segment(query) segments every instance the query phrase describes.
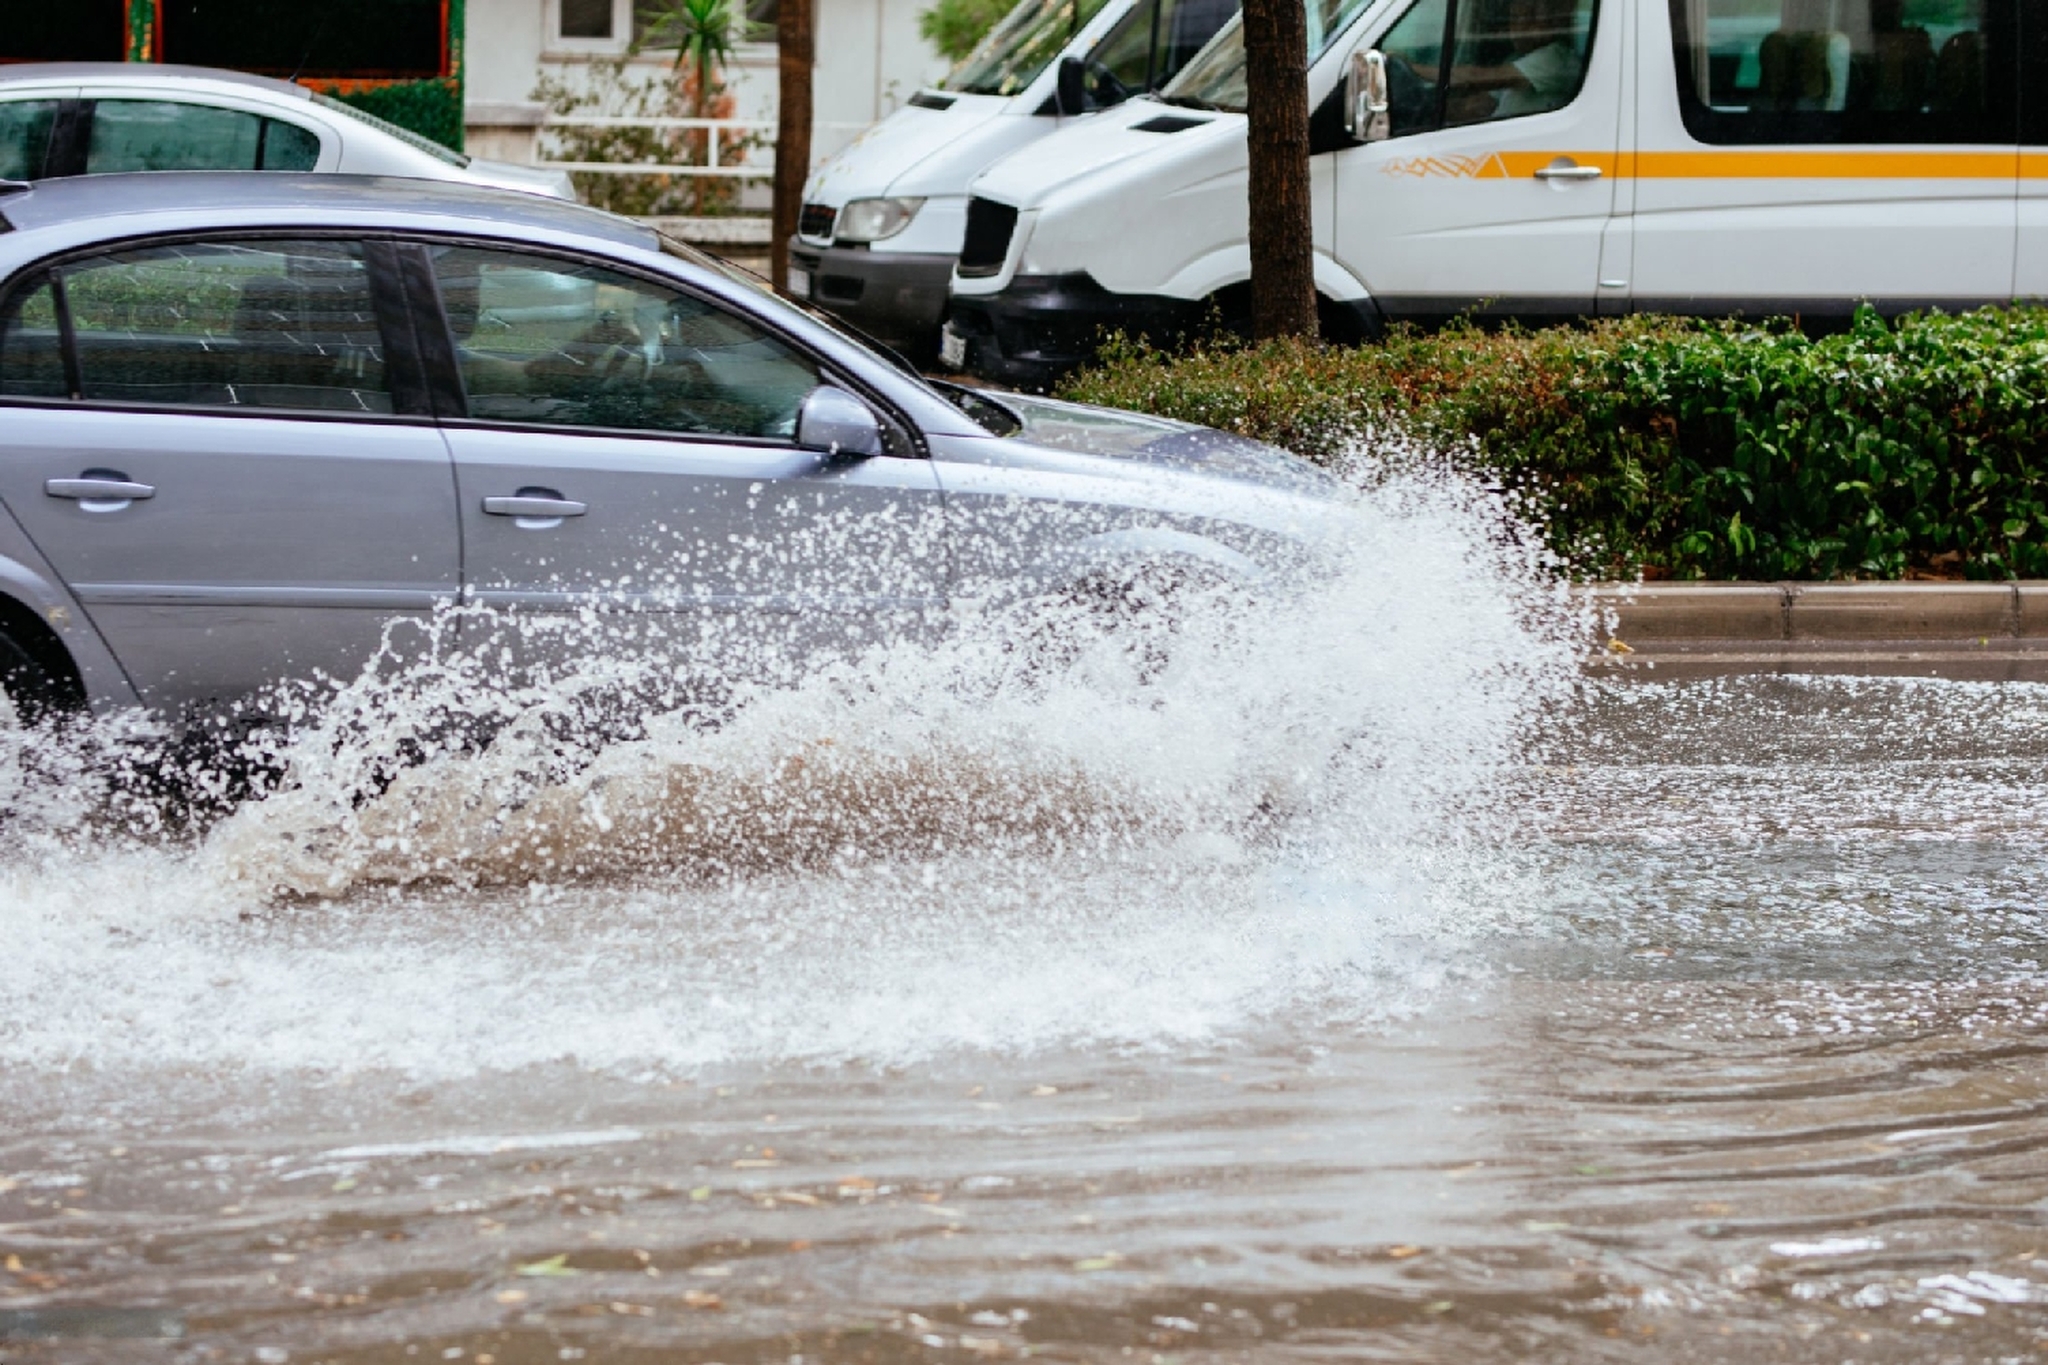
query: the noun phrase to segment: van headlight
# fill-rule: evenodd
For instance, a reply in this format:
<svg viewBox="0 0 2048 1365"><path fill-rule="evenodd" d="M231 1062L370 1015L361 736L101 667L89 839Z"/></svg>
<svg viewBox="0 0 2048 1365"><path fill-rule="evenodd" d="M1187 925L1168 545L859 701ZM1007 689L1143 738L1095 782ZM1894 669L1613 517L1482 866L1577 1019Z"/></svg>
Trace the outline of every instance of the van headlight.
<svg viewBox="0 0 2048 1365"><path fill-rule="evenodd" d="M850 201L841 212L835 231L837 240L854 243L867 243L892 237L908 226L923 203L923 198L861 198Z"/></svg>

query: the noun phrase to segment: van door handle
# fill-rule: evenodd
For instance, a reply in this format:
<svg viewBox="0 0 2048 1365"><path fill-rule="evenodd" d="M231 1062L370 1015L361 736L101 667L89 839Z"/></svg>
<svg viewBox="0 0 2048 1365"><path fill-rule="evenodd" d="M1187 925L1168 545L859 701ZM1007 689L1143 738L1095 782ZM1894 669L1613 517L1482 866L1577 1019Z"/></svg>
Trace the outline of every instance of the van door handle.
<svg viewBox="0 0 2048 1365"><path fill-rule="evenodd" d="M1594 180L1602 177L1603 169L1597 166L1582 166L1563 157L1533 172L1535 178L1549 180Z"/></svg>
<svg viewBox="0 0 2048 1365"><path fill-rule="evenodd" d="M45 491L48 496L77 501L81 509L88 512L111 512L126 509L133 501L154 498L155 486L129 480L123 472L111 470L89 469L76 478L53 478L45 481Z"/></svg>

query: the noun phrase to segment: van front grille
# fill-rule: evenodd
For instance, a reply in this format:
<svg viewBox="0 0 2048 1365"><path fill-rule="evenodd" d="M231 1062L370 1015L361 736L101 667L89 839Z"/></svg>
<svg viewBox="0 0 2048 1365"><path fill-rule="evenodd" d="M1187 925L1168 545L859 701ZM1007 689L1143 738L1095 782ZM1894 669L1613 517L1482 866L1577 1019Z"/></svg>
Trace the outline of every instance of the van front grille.
<svg viewBox="0 0 2048 1365"><path fill-rule="evenodd" d="M973 196L968 203L965 233L958 268L960 275L968 277L986 277L998 274L1006 260L1019 212L1015 207Z"/></svg>
<svg viewBox="0 0 2048 1365"><path fill-rule="evenodd" d="M801 206L798 230L800 236L821 241L831 241L837 211L826 204L806 203Z"/></svg>

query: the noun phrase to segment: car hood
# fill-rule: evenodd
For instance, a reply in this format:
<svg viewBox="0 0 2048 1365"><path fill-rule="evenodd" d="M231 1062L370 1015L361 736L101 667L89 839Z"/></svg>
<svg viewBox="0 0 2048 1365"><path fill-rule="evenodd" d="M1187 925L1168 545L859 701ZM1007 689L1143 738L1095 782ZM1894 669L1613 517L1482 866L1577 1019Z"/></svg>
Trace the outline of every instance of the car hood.
<svg viewBox="0 0 2048 1365"><path fill-rule="evenodd" d="M804 202L825 204L837 209L854 199L888 195L900 177L915 170L999 117L1013 101L1008 97L954 94L942 91L931 93L952 103L943 110L907 104L868 128L812 174L804 190Z"/></svg>
<svg viewBox="0 0 2048 1365"><path fill-rule="evenodd" d="M1220 430L1144 414L1015 393L979 391L975 395L1011 413L1021 425L1011 436L1037 446L1156 467L1188 471L1302 494L1329 495L1343 487L1332 475L1279 448Z"/></svg>
<svg viewBox="0 0 2048 1365"><path fill-rule="evenodd" d="M1140 97L1062 126L1058 131L997 161L972 182L970 193L1023 209L1041 208L1064 189L1112 171L1119 180L1141 171L1132 162L1177 163L1191 156L1202 159L1198 150L1221 136L1242 135L1243 116L1217 111L1179 108L1148 97Z"/></svg>

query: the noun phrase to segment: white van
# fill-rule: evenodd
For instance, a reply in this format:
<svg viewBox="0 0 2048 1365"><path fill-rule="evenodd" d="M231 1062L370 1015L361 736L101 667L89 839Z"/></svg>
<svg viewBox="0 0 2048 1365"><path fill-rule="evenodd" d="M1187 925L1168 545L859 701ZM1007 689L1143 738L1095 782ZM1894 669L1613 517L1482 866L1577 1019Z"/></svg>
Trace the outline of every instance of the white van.
<svg viewBox="0 0 2048 1365"><path fill-rule="evenodd" d="M1023 0L937 88L922 90L813 173L805 188L797 237L791 242L792 290L892 344L929 355L936 345L952 268L961 246L969 180L999 157L1051 133L1077 115L1109 107L1162 84L1185 65L1237 11L1239 0Z"/></svg>
<svg viewBox="0 0 2048 1365"><path fill-rule="evenodd" d="M2048 293L2048 7L2031 0L1309 0L1315 272L1326 335L1369 336L1387 321L1469 314L1544 319L1635 311L1840 316L1866 300L1887 311L1963 307ZM979 374L1035 387L1088 358L1106 326L1166 339L1219 312L1226 322L1247 312L1245 81L1241 32L1233 25L1154 99L1138 99L1006 157L973 183L945 350Z"/></svg>

